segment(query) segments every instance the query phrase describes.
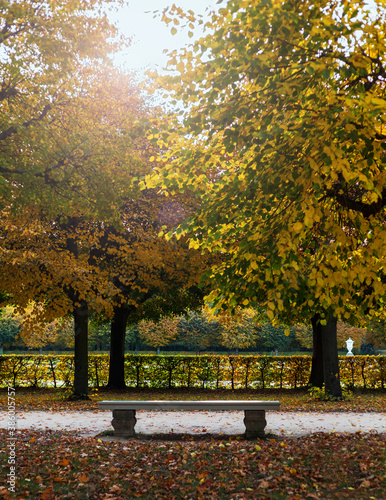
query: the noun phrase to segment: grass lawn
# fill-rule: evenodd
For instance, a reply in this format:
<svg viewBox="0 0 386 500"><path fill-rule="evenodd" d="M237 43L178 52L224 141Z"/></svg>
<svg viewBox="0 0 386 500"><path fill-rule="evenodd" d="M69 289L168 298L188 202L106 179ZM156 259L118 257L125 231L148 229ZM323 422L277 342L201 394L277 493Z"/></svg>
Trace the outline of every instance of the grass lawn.
<svg viewBox="0 0 386 500"><path fill-rule="evenodd" d="M9 430L0 430L0 498L37 499L163 499L349 499L386 499L386 434L319 434L298 438L271 436L264 440L247 441L238 437L218 437L203 435L137 437L122 443L104 441L98 438L86 438L62 431L17 431L15 454L16 494L8 490L7 476L10 472ZM275 399L280 400L284 411L386 411L386 393L379 391L361 391L340 402L315 401L304 391L224 391L146 390L108 391L102 388L91 401L67 402L61 399L61 390L16 389L16 411L31 410L97 410L97 400L106 399ZM6 390L0 389L1 410L5 410L7 406Z"/></svg>

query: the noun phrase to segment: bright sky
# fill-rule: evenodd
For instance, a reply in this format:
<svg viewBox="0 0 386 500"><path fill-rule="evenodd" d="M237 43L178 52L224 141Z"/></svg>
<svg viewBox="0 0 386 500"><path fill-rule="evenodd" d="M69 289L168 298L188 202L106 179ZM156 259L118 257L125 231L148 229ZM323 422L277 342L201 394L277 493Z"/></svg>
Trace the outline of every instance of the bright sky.
<svg viewBox="0 0 386 500"><path fill-rule="evenodd" d="M153 18L153 11L158 10L161 14L165 7L170 6L174 3L186 11L191 10L196 14L204 14L210 11L218 9L217 0L131 0L128 7L120 8L118 13L111 18L125 35L133 37L133 41L131 47L125 51L124 55L119 57L119 63L124 65L128 70L135 69L142 73L148 69L160 71L166 64L168 58L162 53L164 49L173 50L189 44L194 38L188 38L188 29L180 30L175 35L171 35L172 23L167 25L161 21L161 17Z"/></svg>

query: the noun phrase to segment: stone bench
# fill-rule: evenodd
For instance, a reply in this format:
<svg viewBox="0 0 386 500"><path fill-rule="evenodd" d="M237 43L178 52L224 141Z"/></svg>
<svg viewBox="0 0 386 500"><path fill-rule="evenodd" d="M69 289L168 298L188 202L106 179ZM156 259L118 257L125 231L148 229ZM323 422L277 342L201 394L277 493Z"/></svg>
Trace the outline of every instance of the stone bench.
<svg viewBox="0 0 386 500"><path fill-rule="evenodd" d="M112 425L114 429L114 435L122 437L130 437L135 435L134 427L137 421L136 416L136 410L190 410L213 411L223 410L227 411L234 410L244 410L245 414L244 422L246 430L245 437L251 439L264 436L264 430L266 425L265 410L280 410L280 402L276 401L259 401L253 400L249 401L233 400L229 401L223 400L215 400L213 401L102 401L98 403L100 410L112 410L113 414Z"/></svg>

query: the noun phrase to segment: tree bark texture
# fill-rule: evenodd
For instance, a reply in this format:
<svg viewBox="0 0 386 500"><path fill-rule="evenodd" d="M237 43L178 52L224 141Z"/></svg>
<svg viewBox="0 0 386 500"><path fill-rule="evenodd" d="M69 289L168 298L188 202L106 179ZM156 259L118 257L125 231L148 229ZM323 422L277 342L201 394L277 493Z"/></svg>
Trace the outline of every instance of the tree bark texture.
<svg viewBox="0 0 386 500"><path fill-rule="evenodd" d="M114 307L114 313L111 325L110 357L109 374L108 387L121 389L126 387L124 371L124 351L126 328L128 318L130 311L128 307L123 305Z"/></svg>
<svg viewBox="0 0 386 500"><path fill-rule="evenodd" d="M320 318L319 315L314 315L311 321L312 325L313 337L313 345L312 364L310 377L309 382L310 386L322 388L324 381L323 354L322 342L321 333L321 326L319 322Z"/></svg>
<svg viewBox="0 0 386 500"><path fill-rule="evenodd" d="M73 313L74 317L75 340L74 357L74 363L75 367L74 372L74 396L78 397L87 396L88 392L88 313L89 315L88 308L86 301L80 301L80 305L74 305Z"/></svg>
<svg viewBox="0 0 386 500"><path fill-rule="evenodd" d="M330 316L327 320L327 325L320 325L322 342L323 360L324 381L325 387L325 393L338 398L342 397L342 391L340 383L339 368L338 346L337 343L337 317Z"/></svg>
<svg viewBox="0 0 386 500"><path fill-rule="evenodd" d="M327 320L327 325L321 325L321 316L317 314L311 319L313 330L313 350L311 374L309 381L310 385L321 388L325 385L325 393L338 398L342 396L342 392L340 383L339 368L339 362L337 340L337 318L330 316Z"/></svg>

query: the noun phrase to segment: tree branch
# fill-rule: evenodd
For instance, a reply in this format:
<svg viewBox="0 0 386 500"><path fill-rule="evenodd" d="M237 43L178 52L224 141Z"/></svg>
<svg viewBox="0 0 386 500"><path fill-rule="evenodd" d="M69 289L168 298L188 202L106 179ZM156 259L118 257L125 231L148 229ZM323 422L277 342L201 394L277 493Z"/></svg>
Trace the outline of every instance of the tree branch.
<svg viewBox="0 0 386 500"><path fill-rule="evenodd" d="M21 124L22 127L27 128L31 126L32 124L37 123L43 120L47 114L52 108L52 104L47 104L43 109L42 113L37 118L33 118ZM15 134L19 131L18 130L15 126L11 126L6 130L0 133L0 141L2 141ZM9 170L10 174L11 173L15 171Z"/></svg>

